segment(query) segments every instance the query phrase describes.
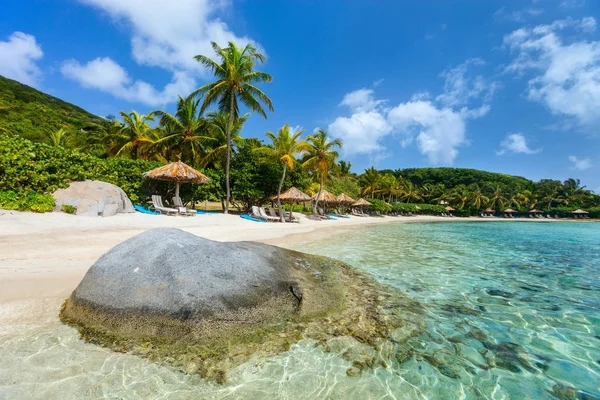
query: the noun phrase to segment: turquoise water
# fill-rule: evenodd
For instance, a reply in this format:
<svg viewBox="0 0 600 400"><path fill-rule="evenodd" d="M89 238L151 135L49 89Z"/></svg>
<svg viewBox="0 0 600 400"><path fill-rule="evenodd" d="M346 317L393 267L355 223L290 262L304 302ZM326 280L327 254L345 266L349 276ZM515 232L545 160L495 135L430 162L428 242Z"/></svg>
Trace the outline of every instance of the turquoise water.
<svg viewBox="0 0 600 400"><path fill-rule="evenodd" d="M352 363L335 354L324 352L314 341L304 340L279 356L252 360L233 370L226 385L220 386L131 355L116 353L81 341L74 329L63 325L54 317L58 312L60 302L49 302L42 314L48 315L26 323L17 319L0 326L0 399L361 399L595 399L600 392L600 224L501 222L472 223L453 222L422 224L392 224L362 228L324 241L298 244L298 249L343 260L371 274L379 281L399 289L423 305L427 330L397 345L396 358L387 367L379 366L359 377L349 377L346 372ZM24 302L17 311L25 315L38 311L39 305ZM16 306L0 306L0 318L14 314Z"/></svg>
<svg viewBox="0 0 600 400"><path fill-rule="evenodd" d="M596 398L600 396L600 224L552 223L453 223L385 225L368 228L326 241L302 246L302 250L338 258L372 274L380 281L405 292L425 306L427 329L425 334L407 341L405 351L413 356L397 366L402 376L432 398L472 398Z"/></svg>

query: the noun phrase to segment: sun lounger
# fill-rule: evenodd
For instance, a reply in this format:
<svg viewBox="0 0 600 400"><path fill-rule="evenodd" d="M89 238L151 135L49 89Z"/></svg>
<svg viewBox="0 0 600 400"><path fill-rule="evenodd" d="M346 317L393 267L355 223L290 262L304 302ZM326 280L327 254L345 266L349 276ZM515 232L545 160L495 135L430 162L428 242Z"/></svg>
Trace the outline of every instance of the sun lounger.
<svg viewBox="0 0 600 400"><path fill-rule="evenodd" d="M176 215L178 214L178 210L173 208L168 208L163 205L161 196L157 195L152 195L152 201L154 209L162 214L171 215Z"/></svg>
<svg viewBox="0 0 600 400"><path fill-rule="evenodd" d="M188 209L184 206L182 201L180 197L175 196L174 198L173 196L173 204L177 207L179 212L181 215L192 216L196 215L196 211L191 209Z"/></svg>
<svg viewBox="0 0 600 400"><path fill-rule="evenodd" d="M274 217L267 215L266 211L262 207L258 207L257 206L259 215L264 219L268 221L274 221L272 222L280 221L280 218L278 217Z"/></svg>

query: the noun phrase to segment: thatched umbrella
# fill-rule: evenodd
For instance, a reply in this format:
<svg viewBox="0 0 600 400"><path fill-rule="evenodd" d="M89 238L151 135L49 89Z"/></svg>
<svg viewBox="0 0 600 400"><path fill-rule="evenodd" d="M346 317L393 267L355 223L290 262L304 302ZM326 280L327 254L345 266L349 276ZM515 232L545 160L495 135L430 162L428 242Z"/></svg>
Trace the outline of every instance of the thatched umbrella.
<svg viewBox="0 0 600 400"><path fill-rule="evenodd" d="M337 197L337 202L341 205L342 211L343 212L345 213L344 206L347 206L355 202L356 201L349 196L344 193L343 193L338 196Z"/></svg>
<svg viewBox="0 0 600 400"><path fill-rule="evenodd" d="M485 213L495 213L495 210L490 208L486 208L488 209L484 210Z"/></svg>
<svg viewBox="0 0 600 400"><path fill-rule="evenodd" d="M455 211L455 209L449 206L448 206L444 209L449 212L451 211Z"/></svg>
<svg viewBox="0 0 600 400"><path fill-rule="evenodd" d="M179 189L181 183L206 183L210 181L208 177L191 167L181 161L177 161L152 170L144 173L141 178L168 181L172 181L176 182L176 189L175 196L179 198Z"/></svg>
<svg viewBox="0 0 600 400"><path fill-rule="evenodd" d="M541 210L535 209L533 209L529 211L530 214L543 213L543 211Z"/></svg>
<svg viewBox="0 0 600 400"><path fill-rule="evenodd" d="M580 209L578 209L576 210L571 212L571 213L576 214L589 214L588 212Z"/></svg>
<svg viewBox="0 0 600 400"><path fill-rule="evenodd" d="M336 196L327 191L327 190L324 189L321 191L321 195L318 200L320 202L331 203L335 203L338 201ZM312 200L316 201L319 194L320 193L316 193L316 194L312 196Z"/></svg>
<svg viewBox="0 0 600 400"><path fill-rule="evenodd" d="M364 210L365 205L367 207L373 204L371 204L371 203L362 198L357 201L351 204L351 207L361 207L361 210Z"/></svg>
<svg viewBox="0 0 600 400"><path fill-rule="evenodd" d="M289 220L292 221L293 208L293 204L303 202L310 201L311 197L294 187L292 187L280 194L280 201L283 203L290 203L290 215ZM277 195L273 195L270 199L275 201L277 199Z"/></svg>
<svg viewBox="0 0 600 400"><path fill-rule="evenodd" d="M510 208L507 209L503 211L506 213L516 213L518 212Z"/></svg>

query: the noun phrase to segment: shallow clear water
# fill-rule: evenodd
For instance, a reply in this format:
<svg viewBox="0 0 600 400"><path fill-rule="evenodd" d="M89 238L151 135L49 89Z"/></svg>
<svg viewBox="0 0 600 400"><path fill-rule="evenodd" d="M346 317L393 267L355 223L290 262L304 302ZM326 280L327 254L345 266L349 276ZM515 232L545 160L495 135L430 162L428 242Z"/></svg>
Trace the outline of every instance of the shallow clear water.
<svg viewBox="0 0 600 400"><path fill-rule="evenodd" d="M311 341L303 341L284 354L266 359L255 359L231 371L227 385L219 386L130 355L115 353L80 341L74 329L62 325L54 318L42 319L37 323L0 325L0 399L88 399L103 398L122 399L275 398L304 399L328 398L353 399L476 399L595 398L600 392L600 224L540 223L453 223L393 224L364 228L324 241L300 244L297 249L334 257L369 272L378 280L405 292L424 306L427 330L399 346L398 355L389 368L378 367L358 377L350 377L345 373L352 364L340 357L324 352ZM55 316L59 304L49 304L48 313Z"/></svg>

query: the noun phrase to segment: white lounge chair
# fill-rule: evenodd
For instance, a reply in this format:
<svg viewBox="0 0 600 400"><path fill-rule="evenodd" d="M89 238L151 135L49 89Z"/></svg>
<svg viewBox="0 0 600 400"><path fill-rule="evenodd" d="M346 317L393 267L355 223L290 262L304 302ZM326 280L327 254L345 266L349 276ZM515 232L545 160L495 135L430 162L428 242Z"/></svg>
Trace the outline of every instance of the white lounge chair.
<svg viewBox="0 0 600 400"><path fill-rule="evenodd" d="M182 201L180 197L175 196L174 198L173 196L173 204L177 207L180 214L183 215L189 216L193 216L197 215L196 211L191 209L188 209L184 206Z"/></svg>
<svg viewBox="0 0 600 400"><path fill-rule="evenodd" d="M267 221L274 221L272 222L280 221L280 217L274 217L267 215L267 214L264 209L265 208L259 207L257 207L259 215L264 219Z"/></svg>
<svg viewBox="0 0 600 400"><path fill-rule="evenodd" d="M155 210L160 212L162 214L170 215L174 215L178 214L178 210L176 209L165 207L162 202L162 199L160 195L153 195L151 196L153 205Z"/></svg>

